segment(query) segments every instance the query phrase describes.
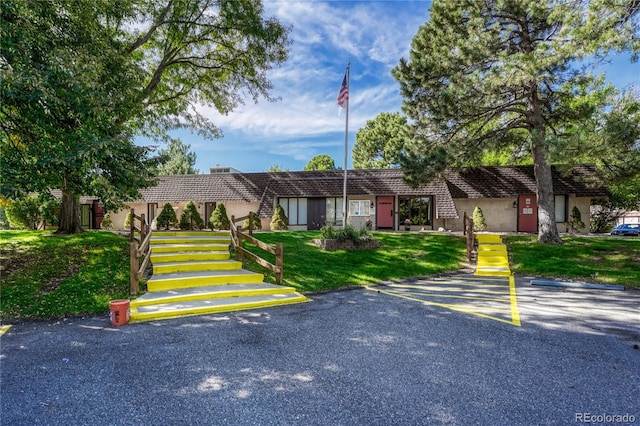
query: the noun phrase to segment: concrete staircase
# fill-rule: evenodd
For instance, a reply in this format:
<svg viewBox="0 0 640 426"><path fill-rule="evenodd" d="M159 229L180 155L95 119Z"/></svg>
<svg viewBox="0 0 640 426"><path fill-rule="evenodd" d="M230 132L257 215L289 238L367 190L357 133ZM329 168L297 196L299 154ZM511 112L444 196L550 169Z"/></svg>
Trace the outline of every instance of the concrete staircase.
<svg viewBox="0 0 640 426"><path fill-rule="evenodd" d="M147 293L131 301L130 322L145 321L267 307L309 301L306 297L296 292L294 288L264 283L264 275L242 269L242 263L230 259L229 245L231 241L229 232L168 232L156 231L151 238L151 260L153 267L153 274L147 283Z"/></svg>
<svg viewBox="0 0 640 426"><path fill-rule="evenodd" d="M478 243L477 260L477 265L475 275L490 276L509 276L512 274L510 269L508 255L506 245L504 245L500 236L496 234L476 234L476 239Z"/></svg>

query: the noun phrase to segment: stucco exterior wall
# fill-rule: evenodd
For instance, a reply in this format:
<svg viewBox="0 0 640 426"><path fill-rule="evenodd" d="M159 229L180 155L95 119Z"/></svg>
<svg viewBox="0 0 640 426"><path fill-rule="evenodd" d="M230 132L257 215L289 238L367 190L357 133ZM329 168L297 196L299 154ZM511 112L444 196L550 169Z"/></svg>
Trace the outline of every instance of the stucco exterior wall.
<svg viewBox="0 0 640 426"><path fill-rule="evenodd" d="M506 198L502 199L453 199L460 217L457 219L447 219L445 228L454 231L463 231L463 220L465 211L470 218L476 206L482 210L485 220L487 226L485 231L490 232L515 232L517 228L517 216L518 210L513 207L514 198Z"/></svg>

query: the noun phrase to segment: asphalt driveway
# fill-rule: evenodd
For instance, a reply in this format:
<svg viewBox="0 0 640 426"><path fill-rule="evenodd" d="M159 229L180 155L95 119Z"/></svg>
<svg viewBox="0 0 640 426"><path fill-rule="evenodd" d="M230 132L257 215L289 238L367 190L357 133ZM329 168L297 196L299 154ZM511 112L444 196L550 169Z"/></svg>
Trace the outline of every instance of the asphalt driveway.
<svg viewBox="0 0 640 426"><path fill-rule="evenodd" d="M640 339L640 293L531 287L524 279L516 280L520 326L507 322L363 288L311 296L314 302L259 310L111 327L106 316L15 325L0 338L1 425L98 425L117 424L146 425L264 424L345 425L436 424L491 425L572 424L589 419L640 421Z"/></svg>

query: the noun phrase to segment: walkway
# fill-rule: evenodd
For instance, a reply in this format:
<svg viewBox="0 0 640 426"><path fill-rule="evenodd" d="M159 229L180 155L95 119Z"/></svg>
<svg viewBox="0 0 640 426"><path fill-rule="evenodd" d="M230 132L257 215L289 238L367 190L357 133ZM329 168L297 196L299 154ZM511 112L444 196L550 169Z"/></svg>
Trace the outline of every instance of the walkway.
<svg viewBox="0 0 640 426"><path fill-rule="evenodd" d="M371 290L432 306L436 306L450 310L481 317L517 326L521 325L517 302L514 278L510 270L507 250L499 235L493 234L478 234L477 238L478 242L478 260L475 274L463 272L390 284L384 286L366 287Z"/></svg>

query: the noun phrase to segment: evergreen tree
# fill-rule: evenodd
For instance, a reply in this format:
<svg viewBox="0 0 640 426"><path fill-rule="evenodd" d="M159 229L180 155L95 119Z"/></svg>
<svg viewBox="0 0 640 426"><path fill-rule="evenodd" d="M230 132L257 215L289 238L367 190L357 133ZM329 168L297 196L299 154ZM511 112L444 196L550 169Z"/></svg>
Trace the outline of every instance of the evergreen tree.
<svg viewBox="0 0 640 426"><path fill-rule="evenodd" d="M502 0L461 1L434 0L430 12L430 20L422 26L413 40L409 60L403 58L393 72L401 87L404 111L412 121L410 142L406 142L401 164L410 183L416 185L429 180L449 167L458 168L476 162L486 151L499 151L506 147L528 147L534 164L538 202L539 241L543 243L561 243L555 222L553 190L550 165L554 152L561 152L566 139L561 136L566 126L589 119L599 109L606 108L606 92L612 90L589 74L584 64L593 54L598 59L612 50L637 49L639 3L629 2L625 5L602 1L583 2L543 0L506 1Z"/></svg>
<svg viewBox="0 0 640 426"><path fill-rule="evenodd" d="M157 228L160 229L165 228L163 229L168 230L170 226L175 226L178 221L176 213L171 203L165 203L161 212L157 218Z"/></svg>
<svg viewBox="0 0 640 426"><path fill-rule="evenodd" d="M160 150L160 160L161 164L158 173L161 175L175 175L198 174L200 171L194 168L196 161L196 154L193 152L189 152L190 144L183 144L180 139L171 138L168 149L164 150Z"/></svg>
<svg viewBox="0 0 640 426"><path fill-rule="evenodd" d="M570 233L574 233L585 228L585 225L581 217L581 213L577 206L573 206L568 223Z"/></svg>
<svg viewBox="0 0 640 426"><path fill-rule="evenodd" d="M474 209L472 216L473 224L475 232L476 231L483 231L486 229L487 225L482 211L480 207L476 206Z"/></svg>
<svg viewBox="0 0 640 426"><path fill-rule="evenodd" d="M272 216L272 219L270 223L270 230L288 230L288 219L281 205L277 205Z"/></svg>
<svg viewBox="0 0 640 426"><path fill-rule="evenodd" d="M356 134L356 139L352 153L354 169L386 168L399 167L399 158L405 142L407 118L399 113L390 113L382 112L374 119L368 120L363 128L359 129Z"/></svg>
<svg viewBox="0 0 640 426"><path fill-rule="evenodd" d="M201 230L204 226L204 222L196 208L195 204L191 201L186 203L186 204L180 219L179 226L180 230Z"/></svg>
<svg viewBox="0 0 640 426"><path fill-rule="evenodd" d="M213 229L224 230L228 230L232 227L226 211L224 204L218 204L212 214L209 220L210 225Z"/></svg>

